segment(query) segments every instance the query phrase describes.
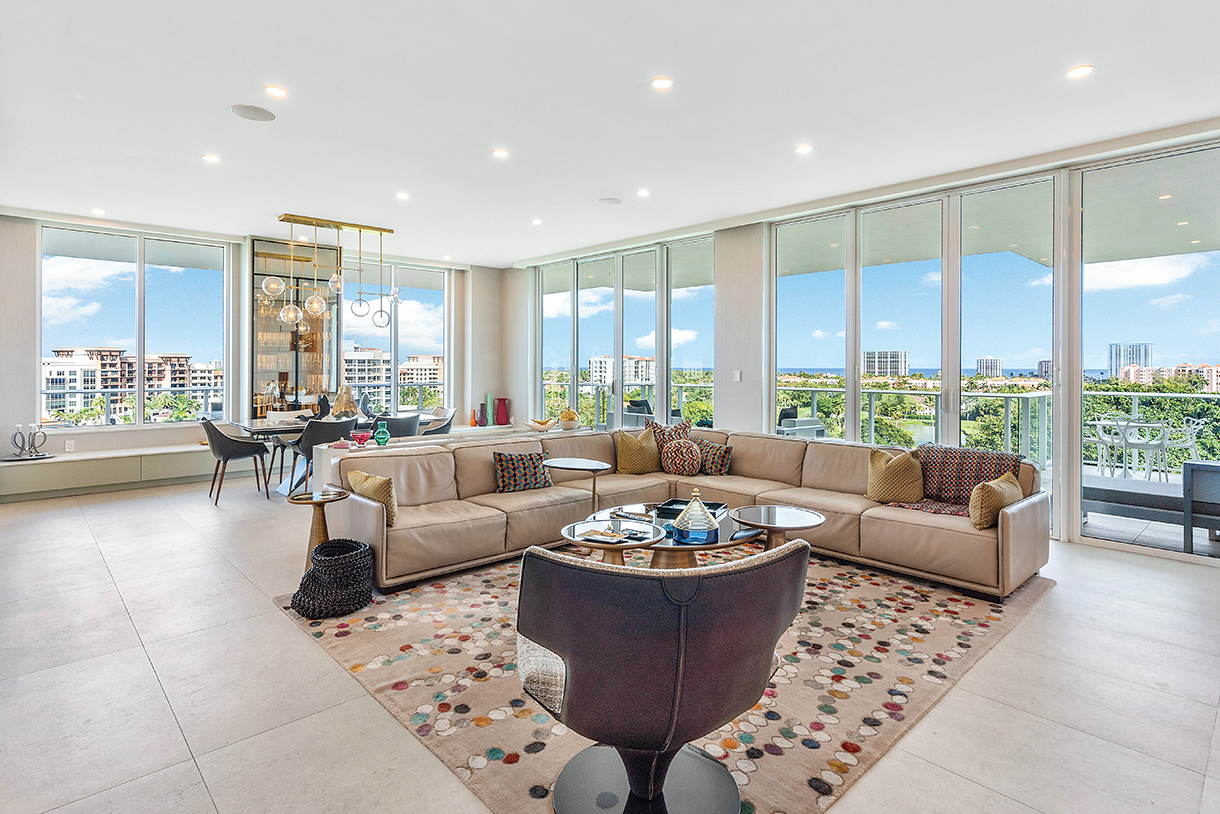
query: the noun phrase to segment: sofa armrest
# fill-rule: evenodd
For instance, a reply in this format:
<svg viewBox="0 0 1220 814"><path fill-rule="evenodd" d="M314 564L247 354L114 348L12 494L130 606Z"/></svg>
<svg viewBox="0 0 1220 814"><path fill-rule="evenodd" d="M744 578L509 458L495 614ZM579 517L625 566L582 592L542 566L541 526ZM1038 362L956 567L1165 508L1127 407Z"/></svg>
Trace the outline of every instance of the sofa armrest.
<svg viewBox="0 0 1220 814"><path fill-rule="evenodd" d="M378 585L384 583L384 576L381 572L385 559L384 555L386 538L385 506L378 501L353 493L346 499L332 503L326 507L327 528L331 538L353 539L367 544L372 548L374 556L374 575ZM325 487L330 489L341 488L329 484Z"/></svg>
<svg viewBox="0 0 1220 814"><path fill-rule="evenodd" d="M1049 561L1050 516L1050 494L1045 492L1038 492L1001 510L998 521L998 534L1000 553L1000 587L1002 595L1007 596Z"/></svg>

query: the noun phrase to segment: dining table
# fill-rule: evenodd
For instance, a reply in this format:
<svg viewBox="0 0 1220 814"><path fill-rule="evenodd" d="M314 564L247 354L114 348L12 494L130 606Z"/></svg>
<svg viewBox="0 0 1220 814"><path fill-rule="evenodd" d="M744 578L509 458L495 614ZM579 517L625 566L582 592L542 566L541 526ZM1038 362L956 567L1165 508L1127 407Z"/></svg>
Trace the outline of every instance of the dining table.
<svg viewBox="0 0 1220 814"><path fill-rule="evenodd" d="M1142 452L1144 456L1144 477L1150 481L1153 468L1162 468L1168 478L1167 453L1170 425L1165 422L1146 421L1113 417L1088 421L1085 425L1093 427L1096 437L1084 439L1086 443L1096 444L1099 449L1098 464L1099 471L1104 467L1108 468L1112 477L1118 465L1114 450L1121 455L1121 478L1131 478L1133 469L1138 471L1138 456Z"/></svg>

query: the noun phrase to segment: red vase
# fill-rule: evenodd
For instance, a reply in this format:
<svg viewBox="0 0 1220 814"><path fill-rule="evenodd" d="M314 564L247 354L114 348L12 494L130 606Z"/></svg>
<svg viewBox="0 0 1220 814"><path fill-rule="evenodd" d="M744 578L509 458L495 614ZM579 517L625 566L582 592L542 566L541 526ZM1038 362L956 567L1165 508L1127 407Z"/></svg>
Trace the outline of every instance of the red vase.
<svg viewBox="0 0 1220 814"><path fill-rule="evenodd" d="M509 424L509 398L495 398L495 424L501 426Z"/></svg>

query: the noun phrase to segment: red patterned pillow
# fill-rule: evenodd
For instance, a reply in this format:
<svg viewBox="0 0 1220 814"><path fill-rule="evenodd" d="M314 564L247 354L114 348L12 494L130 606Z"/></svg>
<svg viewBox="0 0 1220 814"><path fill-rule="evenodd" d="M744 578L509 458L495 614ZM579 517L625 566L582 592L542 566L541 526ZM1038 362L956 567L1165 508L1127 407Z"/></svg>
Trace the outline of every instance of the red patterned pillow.
<svg viewBox="0 0 1220 814"><path fill-rule="evenodd" d="M652 428L658 447L662 451L669 442L682 439L689 439L691 425L688 420L672 426L665 426L651 420L646 420L646 428Z"/></svg>
<svg viewBox="0 0 1220 814"><path fill-rule="evenodd" d="M689 439L676 439L666 444L661 453L661 461L663 470L669 474L690 475L698 475L702 464L702 454L697 444Z"/></svg>
<svg viewBox="0 0 1220 814"><path fill-rule="evenodd" d="M701 470L703 474L712 475L724 475L728 474L732 450L731 446L715 443L703 438L694 438L702 454L702 463Z"/></svg>
<svg viewBox="0 0 1220 814"><path fill-rule="evenodd" d="M494 450L493 455L495 466L498 493L521 491L549 487L553 485L549 472L542 463L545 458L545 453L507 454Z"/></svg>

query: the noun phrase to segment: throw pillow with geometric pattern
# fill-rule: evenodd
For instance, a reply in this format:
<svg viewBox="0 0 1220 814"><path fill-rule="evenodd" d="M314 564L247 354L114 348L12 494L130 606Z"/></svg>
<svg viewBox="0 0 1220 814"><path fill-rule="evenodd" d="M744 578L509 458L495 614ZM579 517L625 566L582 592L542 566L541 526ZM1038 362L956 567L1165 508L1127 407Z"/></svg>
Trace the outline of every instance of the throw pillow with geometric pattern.
<svg viewBox="0 0 1220 814"><path fill-rule="evenodd" d="M650 427L635 437L625 431L620 431L618 436L617 457L617 472L625 474L646 474L659 471L661 467L660 455L653 431Z"/></svg>
<svg viewBox="0 0 1220 814"><path fill-rule="evenodd" d="M720 444L702 438L693 439L700 449L702 454L702 461L701 470L703 474L710 475L727 475L731 459L732 446Z"/></svg>
<svg viewBox="0 0 1220 814"><path fill-rule="evenodd" d="M659 449L663 452L666 445L672 441L684 439L689 439L691 424L688 420L672 426L666 426L649 419L646 423L646 427L652 429Z"/></svg>
<svg viewBox="0 0 1220 814"><path fill-rule="evenodd" d="M895 455L883 449L874 449L870 452L868 470L866 498L881 503L915 503L924 500L923 478L920 461L911 450Z"/></svg>
<svg viewBox="0 0 1220 814"><path fill-rule="evenodd" d="M688 439L679 439L668 442L661 452L661 464L664 471L671 474L685 475L689 476L699 474L702 463L702 454L697 444Z"/></svg>
<svg viewBox="0 0 1220 814"><path fill-rule="evenodd" d="M1024 495L1017 479L1013 474L1006 472L1001 477L976 485L971 493L969 503L969 515L972 525L977 529L985 529L996 525L1001 510L1023 499Z"/></svg>
<svg viewBox="0 0 1220 814"><path fill-rule="evenodd" d="M376 476L364 472L354 470L347 473L347 477L353 492L359 495L382 503L385 507L386 527L392 527L396 520L396 498L392 478Z"/></svg>
<svg viewBox="0 0 1220 814"><path fill-rule="evenodd" d="M923 492L928 499L968 506L971 492L978 484L996 479L1006 472L1018 477L1022 455L983 449L956 447L926 443L917 448L923 475Z"/></svg>
<svg viewBox="0 0 1220 814"><path fill-rule="evenodd" d="M549 487L553 485L549 472L542 463L546 458L545 453L540 452L519 454L510 454L494 451L493 456L496 471L497 493L514 492Z"/></svg>

